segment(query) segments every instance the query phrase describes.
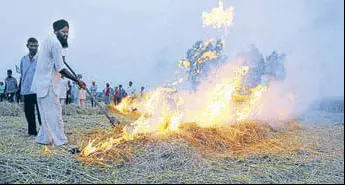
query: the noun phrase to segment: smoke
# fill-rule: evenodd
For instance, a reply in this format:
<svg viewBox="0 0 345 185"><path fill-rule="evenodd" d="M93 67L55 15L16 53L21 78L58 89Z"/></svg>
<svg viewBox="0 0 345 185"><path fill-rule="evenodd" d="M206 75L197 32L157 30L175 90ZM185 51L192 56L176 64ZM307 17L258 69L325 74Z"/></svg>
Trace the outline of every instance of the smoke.
<svg viewBox="0 0 345 185"><path fill-rule="evenodd" d="M331 96L343 96L344 92L344 55L343 51L344 47L344 2L335 0L325 1L326 0L314 1L273 1L269 0L259 1L229 1L224 4L230 4L235 7L235 22L227 40L227 53L234 58L238 53L251 44L255 44L265 57L275 50L286 53L287 57L285 63L287 78L282 82L277 82L271 83L270 88L263 98L264 109L261 118L273 118L278 115L280 116L293 117L302 113L315 101ZM293 98L289 94L293 93Z"/></svg>
<svg viewBox="0 0 345 185"><path fill-rule="evenodd" d="M165 82L172 79L177 61L185 56L185 52L195 41L221 37L225 32L202 27L201 15L203 11L209 11L213 8L218 6L218 0L186 0L163 1L156 0L140 1L116 1L110 0L100 1L73 1L63 0L59 1L59 7L55 3L39 0L33 2L14 0L2 3L0 10L0 20L4 26L0 29L0 33L3 37L0 52L2 59L0 67L0 76L6 77L6 70L10 68L14 69L14 64L19 65L20 58L28 52L25 46L27 38L34 36L41 42L47 33L52 32L52 22L63 17L70 22L72 33L68 60L78 73L83 74L85 81L89 83L96 79L100 91L106 82L110 82L112 86L120 84L126 85L130 79L138 89L142 84L148 89L160 86ZM250 44L255 44L265 57L273 50L284 52L289 56L286 64L290 86L301 96L300 100L316 99L325 96L343 96L344 72L343 36L344 30L344 2L340 0L267 0L256 1L248 0L224 0L224 6L230 5L234 7L234 23L230 29L226 43L226 48L230 58Z"/></svg>
<svg viewBox="0 0 345 185"><path fill-rule="evenodd" d="M288 77L283 81L271 81L269 88L263 95L259 102L262 106L262 110L259 114L255 114L252 118L264 119L285 119L294 118L308 110L309 106L316 101L331 96L343 96L344 56L342 51L343 47L343 34L344 30L343 21L343 2L337 1L271 1L267 0L258 2L250 2L250 8L247 1L228 1L228 5L230 4L235 7L235 23L231 29L231 33L226 41L227 45L227 54L233 58L229 62L237 61L236 56L249 45L254 44L258 46L260 52L265 56L269 55L274 49L287 54L285 62L286 76ZM215 84L222 83L220 78L210 77L208 81L200 85L197 92L185 96L187 97L188 105L186 109L196 110L206 105L210 105L215 100L209 101L212 94L207 92L213 90ZM225 78L232 78L231 73L232 68L228 65L223 67L229 69L225 75L219 75ZM247 54L243 57L253 58ZM225 120L230 117L224 117Z"/></svg>

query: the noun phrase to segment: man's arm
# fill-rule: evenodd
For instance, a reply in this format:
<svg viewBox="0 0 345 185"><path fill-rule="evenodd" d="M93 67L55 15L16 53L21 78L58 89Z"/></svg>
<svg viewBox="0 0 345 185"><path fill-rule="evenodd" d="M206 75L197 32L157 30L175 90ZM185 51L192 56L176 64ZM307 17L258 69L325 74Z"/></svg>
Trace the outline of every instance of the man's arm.
<svg viewBox="0 0 345 185"><path fill-rule="evenodd" d="M86 87L85 83L81 81L69 71L67 70L65 65L64 64L64 56L61 55L62 51L62 49L60 45L59 44L55 44L52 49L52 53L54 65L57 70L58 71L66 77L71 80L75 82L77 82L80 87L86 88Z"/></svg>
<svg viewBox="0 0 345 185"><path fill-rule="evenodd" d="M64 68L60 71L60 73L69 79L75 82L79 83L79 80L72 74L71 73L71 72Z"/></svg>
<svg viewBox="0 0 345 185"><path fill-rule="evenodd" d="M84 82L80 80L78 79L80 78L75 77L70 71L64 68L60 71L60 73L71 80L75 82L80 86L78 87L85 89L86 87L86 86L85 82Z"/></svg>
<svg viewBox="0 0 345 185"><path fill-rule="evenodd" d="M24 56L21 60L20 65L20 73L19 84L17 92L19 92L20 94L21 89L21 85L23 74L23 60Z"/></svg>

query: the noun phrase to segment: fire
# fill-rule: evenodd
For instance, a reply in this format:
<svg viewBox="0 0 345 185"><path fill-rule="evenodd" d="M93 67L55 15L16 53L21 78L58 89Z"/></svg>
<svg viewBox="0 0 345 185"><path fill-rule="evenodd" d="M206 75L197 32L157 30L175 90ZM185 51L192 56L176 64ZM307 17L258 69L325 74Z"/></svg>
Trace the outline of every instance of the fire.
<svg viewBox="0 0 345 185"><path fill-rule="evenodd" d="M179 62L179 66L182 68L189 68L191 64L190 61L184 60L180 60Z"/></svg>
<svg viewBox="0 0 345 185"><path fill-rule="evenodd" d="M115 110L116 109L120 112L124 114L127 114L131 112L130 109L131 111L131 98L127 97L123 98L125 99L122 99L121 103L115 106ZM113 104L112 106L114 106Z"/></svg>
<svg viewBox="0 0 345 185"><path fill-rule="evenodd" d="M198 41L192 48L188 50L186 59L179 61L178 66L188 73L187 77L181 77L176 81L170 84L175 88L159 88L146 94L142 99L125 97L120 104L111 106L112 109L125 115L135 112L140 116L135 121L124 126L120 135L118 135L104 139L98 138L91 140L82 151L81 156L89 156L99 152L107 152L113 147L118 145L124 142L133 140L142 135L149 134L158 135L183 132L187 123L193 123L198 128L212 129L231 124L243 128L235 124L239 122L251 120L263 111L263 104L262 99L269 89L268 87L260 84L248 84L246 78L252 70L251 65L246 65L243 58L238 58L235 62L220 68L214 75L206 76L204 81L198 85L194 91L178 91L176 86L190 80L196 80L199 76L204 74L208 64L214 63L220 58L224 40L219 40L214 47L212 39L205 41ZM233 7L225 8L220 0L218 8L214 8L210 13L205 12L202 14L204 26L212 25L216 28L225 27L225 30L233 24ZM289 94L288 99L294 100L293 94ZM236 135L238 131L231 131L232 134ZM235 140L228 136L226 137L230 140ZM254 123L250 123L253 128Z"/></svg>
<svg viewBox="0 0 345 185"><path fill-rule="evenodd" d="M234 19L234 7L224 8L223 3L222 1L219 1L219 5L217 8L213 8L211 12L210 13L204 12L202 13L203 25L204 27L213 25L212 26L215 28L219 28L218 29L223 27L226 29L230 27L233 23Z"/></svg>
<svg viewBox="0 0 345 185"><path fill-rule="evenodd" d="M90 141L81 153L86 157L93 153L100 152L104 152L108 150L113 146L121 142L131 140L140 134L162 134L172 132L178 132L182 123L189 122L194 122L201 127L213 127L227 124L231 122L249 119L251 115L260 111L260 106L258 102L267 88L260 86L251 89L242 95L243 83L244 78L250 69L246 66L237 66L233 68L233 77L219 79L218 83L214 84L201 93L203 95L193 94L196 98L201 98L203 101L202 106L195 109L188 109L189 99L190 94L186 95L178 92L174 89L170 88L159 88L149 94L145 100L135 100L124 99L116 108L120 113L129 114L134 107L136 111L140 112L140 117L134 122L124 127L122 137L111 138L94 146L94 141Z"/></svg>

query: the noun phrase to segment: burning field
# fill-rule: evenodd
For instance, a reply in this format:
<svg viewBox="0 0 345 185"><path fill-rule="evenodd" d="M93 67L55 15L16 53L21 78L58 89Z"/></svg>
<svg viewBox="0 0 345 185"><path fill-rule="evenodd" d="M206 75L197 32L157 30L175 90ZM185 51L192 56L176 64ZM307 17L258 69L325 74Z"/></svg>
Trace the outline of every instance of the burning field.
<svg viewBox="0 0 345 185"><path fill-rule="evenodd" d="M342 183L344 179L344 132L343 121L324 124L324 122L336 117L336 113L328 113L323 120L309 122L305 119L303 123L286 122L279 127L273 128L263 122L253 121L246 121L235 123L230 127L203 128L194 123L181 124L178 132L152 133L145 133L139 134L132 138L123 138L125 125L134 122L140 115L123 116L123 114L115 113L123 124L110 130L109 124L103 115L88 115L82 114L64 115L66 134L70 142L68 145L59 147L45 147L33 143L33 137L26 136L26 125L24 116L0 116L1 127L0 182L5 183ZM87 154L86 147L93 139L96 150ZM114 143L109 148L100 146L109 146L110 142Z"/></svg>
<svg viewBox="0 0 345 185"><path fill-rule="evenodd" d="M133 97L127 96L117 105L110 105L106 107L111 114L120 120L121 124L111 127L100 110L96 108L84 108L74 105L63 106L65 129L69 142L66 146L42 146L33 143L34 138L26 136L26 125L22 109L17 104L0 103L0 131L2 138L0 142L0 182L5 183L344 183L344 126L343 111L337 112L318 110L318 114L327 114L326 118L312 120L301 117L301 113L310 111L306 108L310 103L290 86L295 79L289 77L284 65L289 56L281 52L274 51L265 58L254 44L233 58L229 58L224 51L229 30L233 24L235 8L225 7L221 0L218 7L202 14L203 26L221 30L225 33L222 38L197 41L186 53L186 57L178 62L178 68L176 79L157 88ZM343 118L330 123L325 120L339 116Z"/></svg>
<svg viewBox="0 0 345 185"><path fill-rule="evenodd" d="M65 124L65 131L69 141L68 145L58 147L33 144L33 137L26 136L26 123L20 107L6 103L1 103L1 129L0 182L5 183L340 183L344 182L344 125L342 104L336 105L337 109L317 110L317 115L328 114L324 118L311 120L306 117L291 117L297 97L288 91L277 91L274 85L259 83L249 83L252 67L245 65L246 58L239 57L233 62L225 63L214 73L210 72L202 81L191 81L197 84L196 88L179 90L178 84L183 84L182 79L168 87L158 88L141 96L128 97L119 104L107 106L108 111L120 120L122 124L111 127L98 108L82 108L73 105L63 106L63 113ZM201 74L203 67L198 65L200 72L195 75ZM186 76L190 79L200 76ZM324 120L332 118L331 123ZM190 70L187 74L194 75Z"/></svg>

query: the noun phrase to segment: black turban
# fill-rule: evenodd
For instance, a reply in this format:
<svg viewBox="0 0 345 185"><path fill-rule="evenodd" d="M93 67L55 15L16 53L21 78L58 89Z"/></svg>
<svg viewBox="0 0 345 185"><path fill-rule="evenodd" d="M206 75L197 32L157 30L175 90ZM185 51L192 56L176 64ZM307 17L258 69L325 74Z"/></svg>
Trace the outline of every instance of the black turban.
<svg viewBox="0 0 345 185"><path fill-rule="evenodd" d="M54 31L57 31L65 27L65 26L69 27L69 25L67 21L63 19L56 21L53 23L53 27Z"/></svg>

